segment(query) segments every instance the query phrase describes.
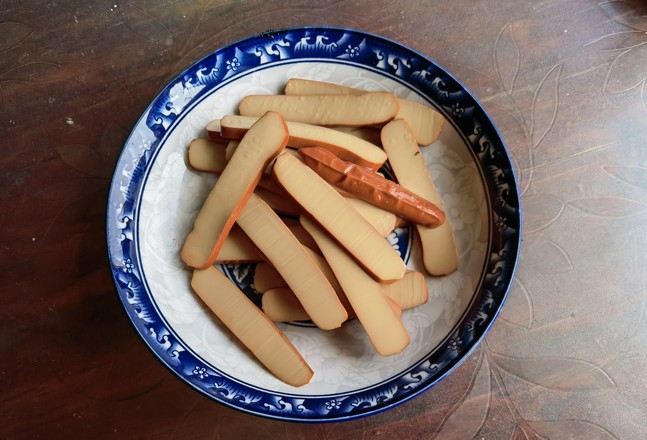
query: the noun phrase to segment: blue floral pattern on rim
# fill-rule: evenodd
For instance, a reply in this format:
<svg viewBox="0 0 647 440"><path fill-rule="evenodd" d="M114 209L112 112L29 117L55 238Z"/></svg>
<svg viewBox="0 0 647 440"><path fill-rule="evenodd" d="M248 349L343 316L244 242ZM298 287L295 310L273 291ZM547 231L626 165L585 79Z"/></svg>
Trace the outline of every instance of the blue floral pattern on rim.
<svg viewBox="0 0 647 440"><path fill-rule="evenodd" d="M521 206L513 169L505 147L496 129L482 107L458 81L430 60L388 39L354 30L330 28L296 28L283 30L272 30L221 49L196 63L175 79L155 98L138 123L151 131L152 137L128 156L122 152L114 176L127 177L127 185L119 184L113 179L108 202L107 233L111 269L117 290L129 317L145 342L164 364L194 388L219 402L248 413L285 420L311 422L347 420L376 413L408 400L436 384L458 366L489 330L504 302L513 278L520 248ZM342 62L367 68L405 83L427 97L464 138L476 161L485 182L491 219L489 248L483 280L465 317L441 345L424 359L392 379L355 393L344 393L332 396L304 396L266 392L231 379L205 364L187 349L159 315L148 292L138 259L136 232L137 208L146 174L163 139L178 117L193 103L222 83L257 67L301 60ZM244 289L250 289L252 272L249 266L224 266L225 272ZM178 86L189 91L190 98L181 103L173 99L172 93ZM129 138L124 151L132 145Z"/></svg>

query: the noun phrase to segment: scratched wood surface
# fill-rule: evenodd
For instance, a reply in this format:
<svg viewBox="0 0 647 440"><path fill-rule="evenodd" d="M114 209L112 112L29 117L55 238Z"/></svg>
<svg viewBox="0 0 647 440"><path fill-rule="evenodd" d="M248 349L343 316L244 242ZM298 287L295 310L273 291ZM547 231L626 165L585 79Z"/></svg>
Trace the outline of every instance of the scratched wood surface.
<svg viewBox="0 0 647 440"><path fill-rule="evenodd" d="M476 439L647 439L647 4L643 1L570 0L520 1L385 1L357 2L154 0L72 1L4 0L0 3L0 364L0 439L134 438L357 439L367 438ZM146 348L127 319L113 287L105 250L105 208L112 170L128 132L156 93L174 76L197 59L226 44L269 29L302 25L329 25L355 28L392 38L432 58L459 78L487 108L506 142L515 163L523 196L524 240L517 276L502 314L486 340L458 370L432 390L389 411L371 417L343 423L308 425L267 420L231 410L200 395L172 375Z"/></svg>

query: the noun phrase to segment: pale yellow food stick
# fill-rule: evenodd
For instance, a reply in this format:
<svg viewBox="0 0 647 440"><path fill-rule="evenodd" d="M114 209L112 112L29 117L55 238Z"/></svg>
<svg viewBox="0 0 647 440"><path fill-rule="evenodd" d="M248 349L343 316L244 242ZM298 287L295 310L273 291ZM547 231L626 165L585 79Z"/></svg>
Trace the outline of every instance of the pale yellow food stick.
<svg viewBox="0 0 647 440"><path fill-rule="evenodd" d="M434 142L438 137L444 123L444 119L442 115L433 109L425 105L408 100L399 98L399 113L392 119L405 119L410 126L416 140L419 145L428 145ZM295 78L291 78L286 84L285 89L285 95L305 95L344 94L360 95L367 92L360 89L343 86L332 83Z"/></svg>
<svg viewBox="0 0 647 440"><path fill-rule="evenodd" d="M234 225L225 239L216 259L216 263L240 263L262 261L263 257L261 253L245 233L236 225Z"/></svg>
<svg viewBox="0 0 647 440"><path fill-rule="evenodd" d="M384 237L388 236L394 229L397 221L397 216L390 212L365 201L355 198L349 197L345 197L352 206L356 210Z"/></svg>
<svg viewBox="0 0 647 440"><path fill-rule="evenodd" d="M262 309L267 316L274 322L283 322L302 321L311 320L292 291L287 287L278 287L270 289L263 293L262 302ZM393 300L387 296L390 305L398 317L400 317L403 309ZM349 311L349 319L357 317L351 307Z"/></svg>
<svg viewBox="0 0 647 440"><path fill-rule="evenodd" d="M397 251L393 249L386 239L352 207L348 201L311 169L290 154L281 154L276 159L273 170L276 179L296 201L352 255L374 276L380 281L393 281L401 278L406 270L406 266L400 257Z"/></svg>
<svg viewBox="0 0 647 440"><path fill-rule="evenodd" d="M302 210L299 205L294 202L294 201L272 191L259 185L255 188L254 192L266 202L273 209L278 213L281 214L293 216L297 216L301 214Z"/></svg>
<svg viewBox="0 0 647 440"><path fill-rule="evenodd" d="M248 131L213 187L196 217L191 231L188 235L180 252L181 259L188 265L195 268L206 268L214 263L226 237L268 164L287 144L288 134L284 119L277 113L268 112L255 123Z"/></svg>
<svg viewBox="0 0 647 440"><path fill-rule="evenodd" d="M237 140L230 140L227 145L225 152L225 158L228 162L229 161L238 147L241 141Z"/></svg>
<svg viewBox="0 0 647 440"><path fill-rule="evenodd" d="M245 116L260 116L269 111L275 111L279 113L287 120L325 126L337 125L346 126L365 126L383 123L392 119L396 116L399 110L399 104L397 99L391 92L374 92L357 95L346 94L334 95L302 95L298 96L280 95L249 95L243 98L239 105L239 114Z"/></svg>
<svg viewBox="0 0 647 440"><path fill-rule="evenodd" d="M370 127L366 126L360 127L334 126L328 128L330 128L340 132L352 135L377 146L381 146L380 131L380 127Z"/></svg>
<svg viewBox="0 0 647 440"><path fill-rule="evenodd" d="M288 384L297 387L307 384L313 376L313 371L286 336L261 310L222 273L213 266L203 270L195 270L191 282L191 286L201 299L213 312L254 355L267 369L279 379Z"/></svg>
<svg viewBox="0 0 647 440"><path fill-rule="evenodd" d="M254 288L257 292L262 294L268 290L280 287L287 287L287 284L278 272L270 263L264 261L256 264L253 281L254 285Z"/></svg>
<svg viewBox="0 0 647 440"><path fill-rule="evenodd" d="M313 321L320 328L326 330L337 328L348 318L347 313L329 282L319 269L307 251L273 210L256 195L252 194L236 222L277 270L298 298Z"/></svg>
<svg viewBox="0 0 647 440"><path fill-rule="evenodd" d="M406 122L401 119L390 122L382 128L382 142L395 176L400 184L420 196L426 199L442 209L442 201L437 191L418 146ZM425 269L432 275L437 276L453 273L458 268L458 255L456 247L454 234L448 219L438 227L432 228L416 225L421 243Z"/></svg>
<svg viewBox="0 0 647 440"><path fill-rule="evenodd" d="M324 127L292 121L286 121L289 134L288 145L293 148L298 148L314 146L321 146L331 151L341 158L375 170L382 166L386 160L386 155L382 149L377 146L350 134ZM240 139L257 119L257 117L233 115L228 115L219 120L213 121L206 127L209 133L216 129L224 136L233 139Z"/></svg>
<svg viewBox="0 0 647 440"><path fill-rule="evenodd" d="M384 293L403 309L410 309L422 305L428 301L428 290L425 277L422 273L415 271L407 271L401 280L391 283L383 283Z"/></svg>
<svg viewBox="0 0 647 440"><path fill-rule="evenodd" d="M364 270L343 248L339 246L331 236L307 217L301 216L301 222L304 227L314 238L344 291L359 321L362 325L376 351L384 356L390 356L401 352L410 342L409 336L401 319L392 307L390 302L384 293L382 286L371 277Z"/></svg>
<svg viewBox="0 0 647 440"><path fill-rule="evenodd" d="M289 287L278 287L267 290L263 293L261 301L262 305L262 309L269 319L276 322L306 321L311 319L296 296Z"/></svg>
<svg viewBox="0 0 647 440"><path fill-rule="evenodd" d="M316 243L312 238L303 228L297 220L293 219L283 218L284 221L291 231L304 246L314 251L318 250Z"/></svg>
<svg viewBox="0 0 647 440"><path fill-rule="evenodd" d="M228 160L226 157L226 143L213 141L206 139L193 139L188 148L188 161L190 166L197 171L220 174L224 169Z"/></svg>

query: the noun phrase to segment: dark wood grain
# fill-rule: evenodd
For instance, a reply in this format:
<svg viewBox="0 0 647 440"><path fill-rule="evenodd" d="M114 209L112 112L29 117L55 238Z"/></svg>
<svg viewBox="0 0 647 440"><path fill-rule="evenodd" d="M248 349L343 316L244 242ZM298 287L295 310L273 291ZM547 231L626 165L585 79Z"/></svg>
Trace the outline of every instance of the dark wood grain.
<svg viewBox="0 0 647 440"><path fill-rule="evenodd" d="M642 1L426 1L323 2L289 1L130 1L126 2L5 0L0 5L0 293L0 439L107 438L244 439L481 438L489 439L578 438L647 438L647 252L647 5ZM487 108L505 140L516 166L524 203L524 250L508 303L486 342L452 375L428 392L387 412L350 422L316 425L279 422L240 413L203 397L174 376L148 350L127 319L114 288L108 267L105 233L105 210L112 171L130 129L158 91L173 77L201 57L226 44L266 30L303 25L329 25L355 28L392 38L437 61L461 80Z"/></svg>

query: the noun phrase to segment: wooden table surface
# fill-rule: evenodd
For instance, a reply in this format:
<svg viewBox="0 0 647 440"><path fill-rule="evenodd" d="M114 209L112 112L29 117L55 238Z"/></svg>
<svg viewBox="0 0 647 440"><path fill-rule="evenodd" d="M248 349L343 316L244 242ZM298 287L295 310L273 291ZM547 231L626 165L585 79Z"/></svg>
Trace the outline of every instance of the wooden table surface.
<svg viewBox="0 0 647 440"><path fill-rule="evenodd" d="M433 439L647 439L647 4L641 0L445 1L398 0L310 2L302 1L110 0L67 1L3 0L0 4L0 301L0 439L130 438L186 439ZM306 25L325 25L354 28L391 38L433 59L453 73L487 109L508 146L518 174L524 214L522 255L508 301L491 332L471 357L437 387L389 411L353 421L313 425L268 420L233 410L206 398L183 383L156 359L133 329L116 293L109 269L105 239L106 200L112 172L127 135L154 96L172 78L196 60L229 43L265 30Z"/></svg>

